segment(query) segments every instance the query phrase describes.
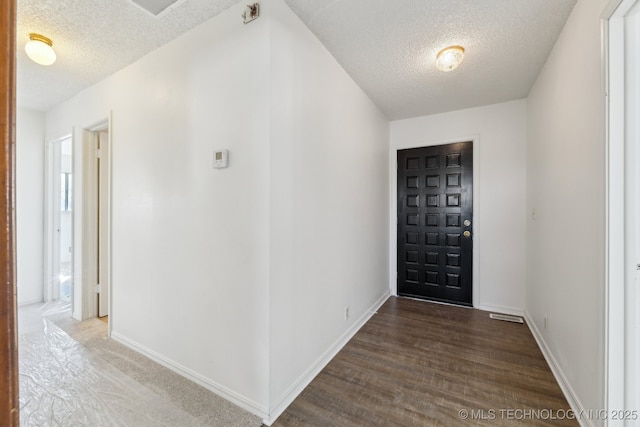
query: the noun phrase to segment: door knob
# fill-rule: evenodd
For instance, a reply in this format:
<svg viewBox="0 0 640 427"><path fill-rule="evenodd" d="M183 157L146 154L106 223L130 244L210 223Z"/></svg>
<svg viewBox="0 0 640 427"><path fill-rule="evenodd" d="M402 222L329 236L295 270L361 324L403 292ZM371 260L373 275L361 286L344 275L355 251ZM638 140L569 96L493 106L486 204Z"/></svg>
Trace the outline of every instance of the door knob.
<svg viewBox="0 0 640 427"><path fill-rule="evenodd" d="M468 231L464 231L463 236L467 238L471 236L471 232L467 230Z"/></svg>

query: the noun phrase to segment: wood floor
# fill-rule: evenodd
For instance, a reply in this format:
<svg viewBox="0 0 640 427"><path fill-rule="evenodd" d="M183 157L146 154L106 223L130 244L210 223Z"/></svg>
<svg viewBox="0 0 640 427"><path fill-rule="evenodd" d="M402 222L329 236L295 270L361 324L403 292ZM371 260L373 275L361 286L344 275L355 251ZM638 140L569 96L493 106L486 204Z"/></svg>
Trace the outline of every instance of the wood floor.
<svg viewBox="0 0 640 427"><path fill-rule="evenodd" d="M577 426L578 422L565 416L569 406L527 326L490 319L488 312L392 297L383 306L275 422L273 426L401 426L520 425L533 426L566 425Z"/></svg>

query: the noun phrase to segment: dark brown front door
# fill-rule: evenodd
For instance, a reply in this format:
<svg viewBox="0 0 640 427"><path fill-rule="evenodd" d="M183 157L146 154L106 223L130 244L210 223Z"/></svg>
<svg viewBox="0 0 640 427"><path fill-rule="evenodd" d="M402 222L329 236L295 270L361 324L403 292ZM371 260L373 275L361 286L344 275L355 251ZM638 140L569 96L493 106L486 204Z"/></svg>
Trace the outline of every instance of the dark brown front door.
<svg viewBox="0 0 640 427"><path fill-rule="evenodd" d="M398 291L400 295L470 306L472 305L473 191L473 142L457 143L398 151L397 261Z"/></svg>

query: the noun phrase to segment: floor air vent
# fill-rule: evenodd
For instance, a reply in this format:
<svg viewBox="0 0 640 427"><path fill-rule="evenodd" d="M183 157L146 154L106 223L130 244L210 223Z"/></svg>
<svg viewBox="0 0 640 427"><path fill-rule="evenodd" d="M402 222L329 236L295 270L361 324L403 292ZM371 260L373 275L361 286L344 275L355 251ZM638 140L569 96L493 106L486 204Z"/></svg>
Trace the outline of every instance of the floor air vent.
<svg viewBox="0 0 640 427"><path fill-rule="evenodd" d="M523 324L524 322L522 317L516 316L506 315L500 314L490 313L490 318L495 320L499 320Z"/></svg>

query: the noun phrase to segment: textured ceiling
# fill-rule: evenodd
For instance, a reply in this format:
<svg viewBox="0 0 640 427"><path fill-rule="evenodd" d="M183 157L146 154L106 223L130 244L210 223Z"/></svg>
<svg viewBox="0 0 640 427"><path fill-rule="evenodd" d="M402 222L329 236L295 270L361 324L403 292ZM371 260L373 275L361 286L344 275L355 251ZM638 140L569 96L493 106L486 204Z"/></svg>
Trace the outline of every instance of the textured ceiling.
<svg viewBox="0 0 640 427"><path fill-rule="evenodd" d="M17 104L22 107L45 111L68 99L84 89L134 62L141 57L236 3L238 0L181 0L156 17L130 0L17 0ZM30 61L23 50L30 32L40 33L52 39L58 59L51 67L40 66ZM149 5L158 0L145 0L144 4ZM163 0L158 3L166 4L167 0Z"/></svg>
<svg viewBox="0 0 640 427"><path fill-rule="evenodd" d="M386 115L390 119L400 119L491 104L526 97L571 11L577 0L284 0L315 34L343 67ZM464 62L456 70L446 73L435 69L435 56L441 49L451 45L461 45L466 49Z"/></svg>
<svg viewBox="0 0 640 427"><path fill-rule="evenodd" d="M569 0L284 0L315 34L350 75L391 120L467 108L526 97L576 1ZM46 111L236 3L238 0L179 0L155 17L130 0L18 0L18 106ZM38 66L27 58L23 48L30 32L39 32L53 39L59 61L49 67ZM465 62L457 69L447 74L434 69L435 54L442 48L455 43L466 48ZM159 11L168 0L140 0L150 8L157 2Z"/></svg>

